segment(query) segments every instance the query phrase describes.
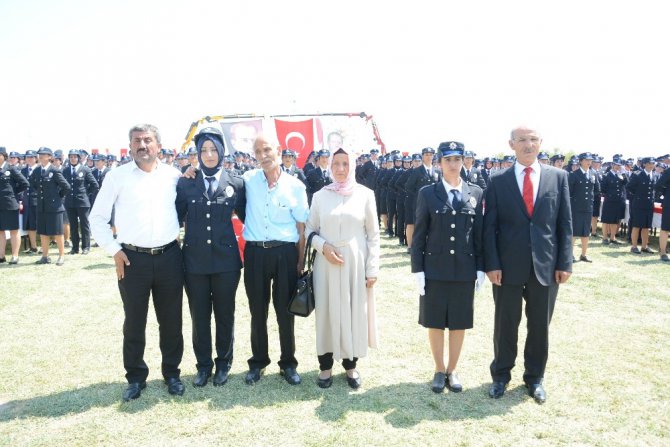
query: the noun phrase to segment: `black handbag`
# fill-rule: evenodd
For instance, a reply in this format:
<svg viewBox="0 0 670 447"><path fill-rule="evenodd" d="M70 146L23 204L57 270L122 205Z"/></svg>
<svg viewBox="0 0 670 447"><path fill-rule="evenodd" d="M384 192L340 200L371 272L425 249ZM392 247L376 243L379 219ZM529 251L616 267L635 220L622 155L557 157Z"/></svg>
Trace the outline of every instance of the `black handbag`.
<svg viewBox="0 0 670 447"><path fill-rule="evenodd" d="M295 290L288 304L288 312L293 315L303 317L307 317L311 314L315 307L315 301L313 285L312 267L316 254L316 249L310 252L311 242L316 233L312 232L309 236L306 242L304 260L307 264L306 269L300 277L297 282Z"/></svg>

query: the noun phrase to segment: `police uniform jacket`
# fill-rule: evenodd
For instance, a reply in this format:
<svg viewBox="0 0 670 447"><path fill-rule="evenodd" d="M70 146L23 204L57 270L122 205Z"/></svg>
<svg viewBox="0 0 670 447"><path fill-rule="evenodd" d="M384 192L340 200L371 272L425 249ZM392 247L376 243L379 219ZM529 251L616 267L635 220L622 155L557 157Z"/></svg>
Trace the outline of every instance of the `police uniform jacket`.
<svg viewBox="0 0 670 447"><path fill-rule="evenodd" d="M31 185L27 190L22 193L20 200L24 201L24 206L30 206L32 207L37 206L37 192ZM21 174L28 180L30 185L30 178L35 169L37 169L38 165L34 165L32 171L27 165L21 170Z"/></svg>
<svg viewBox="0 0 670 447"><path fill-rule="evenodd" d="M667 212L666 210L670 209L670 169L666 169L658 180L655 185L655 189L658 194L663 197L662 202L663 211Z"/></svg>
<svg viewBox="0 0 670 447"><path fill-rule="evenodd" d="M306 181L307 183L306 177L302 169L298 168L296 165L292 165L291 167L287 169L282 165L281 169L285 172L301 181L306 187L307 185Z"/></svg>
<svg viewBox="0 0 670 447"><path fill-rule="evenodd" d="M202 170L198 170L194 179L182 177L177 184L176 206L179 222L185 224L185 235L182 249L186 273L209 274L241 270L242 266L238 245L232 222L233 210L243 223L245 216L246 198L243 179L222 169L218 187L211 200L208 195Z"/></svg>
<svg viewBox="0 0 670 447"><path fill-rule="evenodd" d="M0 210L10 211L19 210L19 205L17 197L19 193L25 190L29 187L29 183L16 167L10 165L6 161L4 164L0 166Z"/></svg>
<svg viewBox="0 0 670 447"><path fill-rule="evenodd" d="M644 170L640 170L633 173L630 178L627 188L630 194L630 210L632 214L636 210L646 211L653 210L654 202L654 193L655 181L653 173L652 173L651 179Z"/></svg>
<svg viewBox="0 0 670 447"><path fill-rule="evenodd" d="M568 184L570 192L570 200L572 212L589 213L593 211L594 196L600 196L600 184L595 174L591 173L587 176L580 168L568 174Z"/></svg>
<svg viewBox="0 0 670 447"><path fill-rule="evenodd" d="M628 177L622 174L618 175L613 171L610 171L603 175L600 185L601 189L601 193L607 202L624 202L626 199L626 186L628 182Z"/></svg>
<svg viewBox="0 0 670 447"><path fill-rule="evenodd" d="M91 171L88 167L78 163L74 168L74 175L72 172L72 166L62 168L62 174L71 187L70 191L65 198L64 204L66 208L85 208L91 206L89 195L97 193L99 186Z"/></svg>
<svg viewBox="0 0 670 447"><path fill-rule="evenodd" d="M461 178L467 182L474 184L478 186L482 189L485 190L487 186L487 183L485 179L482 175L480 170L474 167L470 168L468 175L466 175L466 168L463 166L461 169Z"/></svg>
<svg viewBox="0 0 670 447"><path fill-rule="evenodd" d="M362 179L362 184L373 190L375 189L376 181L377 176L380 168L371 160L367 160L362 166L360 172L360 176Z"/></svg>
<svg viewBox="0 0 670 447"><path fill-rule="evenodd" d="M46 213L52 213L65 211L63 204L63 200L70 190L70 185L65 179L61 171L51 164L44 170L41 165L34 169L29 180L32 188L36 191L37 197L37 208L39 212Z"/></svg>
<svg viewBox="0 0 670 447"><path fill-rule="evenodd" d="M402 201L404 206L406 198L406 190L405 186L410 174L412 169L404 169L398 176L394 178L394 186L396 193L398 201Z"/></svg>
<svg viewBox="0 0 670 447"><path fill-rule="evenodd" d="M476 281L476 271L484 271L482 236L483 222L483 190L476 185L462 182L461 207L460 211L455 211L442 181L423 188L419 191L414 232L412 244L411 263L412 273L424 272L426 279L446 281Z"/></svg>
<svg viewBox="0 0 670 447"><path fill-rule="evenodd" d="M426 186L436 183L439 179L439 172L434 168L432 169L433 175L431 176L423 164L419 167L412 169L405 185L405 189L408 196L407 206L415 210L418 193L420 189Z"/></svg>
<svg viewBox="0 0 670 447"><path fill-rule="evenodd" d="M388 175L387 188L387 196L388 200L396 200L398 196L397 192L395 188L395 182L397 179L403 172L402 168L397 168L393 167Z"/></svg>
<svg viewBox="0 0 670 447"><path fill-rule="evenodd" d="M314 194L320 190L325 186L332 183L331 177L320 168L315 168L310 171L306 178L307 182L306 187L308 199L311 205L311 199Z"/></svg>

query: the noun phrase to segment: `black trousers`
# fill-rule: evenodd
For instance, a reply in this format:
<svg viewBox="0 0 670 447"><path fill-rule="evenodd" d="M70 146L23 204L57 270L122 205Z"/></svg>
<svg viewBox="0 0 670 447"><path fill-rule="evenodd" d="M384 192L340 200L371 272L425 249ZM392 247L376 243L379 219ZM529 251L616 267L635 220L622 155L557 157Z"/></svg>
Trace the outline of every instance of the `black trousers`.
<svg viewBox="0 0 670 447"><path fill-rule="evenodd" d="M249 368L264 368L271 363L268 352L268 338L267 323L270 298L271 294L278 324L281 354L278 364L280 368L297 367L298 363L295 356L294 316L287 312L288 303L296 285L298 256L296 244L287 244L272 248L257 247L246 244L244 252L245 267L244 272L244 282L249 304L251 316L251 337L252 357L248 360Z"/></svg>
<svg viewBox="0 0 670 447"><path fill-rule="evenodd" d="M394 236L397 234L397 227L396 222L397 214L396 199L395 195L391 196L390 193L387 202L388 229L387 230L389 235Z"/></svg>
<svg viewBox="0 0 670 447"><path fill-rule="evenodd" d="M79 251L80 240L79 231L81 228L81 249L90 249L90 228L89 219L90 207L77 207L75 208L66 208L68 219L70 223L70 232L72 243L72 251Z"/></svg>
<svg viewBox="0 0 670 447"><path fill-rule="evenodd" d="M319 361L320 371L324 371L332 369L334 362L333 353L328 353L317 356ZM354 357L353 360L347 359L342 359L342 365L345 370L356 369L358 357Z"/></svg>
<svg viewBox="0 0 670 447"><path fill-rule="evenodd" d="M397 221L396 234L399 239L399 243L404 244L406 243L405 226L405 217L406 213L405 208L405 201L404 197L400 197L396 200L397 216Z"/></svg>
<svg viewBox="0 0 670 447"><path fill-rule="evenodd" d="M149 369L143 358L146 343L145 334L150 293L152 295L157 321L159 325L160 345L162 356L161 370L164 378L179 377L180 373L179 366L183 353L182 318L182 303L184 278L181 249L177 244L162 254L156 256L123 249L130 263L125 269L125 277L118 284L123 303L125 316L123 328L123 360L128 382L142 382L148 378Z"/></svg>
<svg viewBox="0 0 670 447"><path fill-rule="evenodd" d="M192 342L195 355L197 361L196 368L211 371L215 364L217 370L229 370L233 360L234 328L235 297L241 274L239 270L238 271L209 274L201 274L185 273L185 288L188 298L192 324ZM212 347L211 324L212 311L214 312L215 332L216 360L212 361Z"/></svg>
<svg viewBox="0 0 670 447"><path fill-rule="evenodd" d="M548 356L548 331L554 308L559 286L555 284L548 286L541 285L537 279L532 269L530 277L525 285L505 285L499 286L493 285L493 294L495 305L494 344L494 359L490 366L490 370L493 381L508 383L511 379L511 371L514 366L517 354L518 328L521 319L522 299L526 301L525 312L527 323L527 335L524 352L524 361L525 371L523 377L524 382L528 384L539 384L543 379Z"/></svg>

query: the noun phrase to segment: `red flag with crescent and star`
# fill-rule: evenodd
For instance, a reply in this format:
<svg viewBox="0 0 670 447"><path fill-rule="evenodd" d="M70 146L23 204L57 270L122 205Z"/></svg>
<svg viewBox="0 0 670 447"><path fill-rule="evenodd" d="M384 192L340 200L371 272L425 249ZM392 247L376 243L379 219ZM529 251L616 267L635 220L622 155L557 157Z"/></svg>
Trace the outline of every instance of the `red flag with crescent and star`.
<svg viewBox="0 0 670 447"><path fill-rule="evenodd" d="M302 121L287 121L275 119L275 125L278 141L282 149L290 149L296 152L297 156L296 163L299 168L303 167L311 151L314 151L314 119Z"/></svg>

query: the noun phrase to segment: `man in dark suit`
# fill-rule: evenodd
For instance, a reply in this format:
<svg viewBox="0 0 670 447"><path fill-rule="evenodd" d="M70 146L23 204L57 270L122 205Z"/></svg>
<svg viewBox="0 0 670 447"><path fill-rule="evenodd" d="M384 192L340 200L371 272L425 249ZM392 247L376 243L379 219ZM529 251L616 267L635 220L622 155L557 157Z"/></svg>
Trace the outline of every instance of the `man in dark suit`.
<svg viewBox="0 0 670 447"><path fill-rule="evenodd" d="M70 185L71 189L65 197L64 204L70 225L70 231L72 243L72 248L69 254L79 254L80 240L79 230L81 229L81 247L83 256L90 252L90 233L89 215L91 207L89 196L91 194L96 194L99 189L98 184L89 168L80 163L81 155L79 150L74 149L69 151L69 166L63 168L63 176Z"/></svg>
<svg viewBox="0 0 670 447"><path fill-rule="evenodd" d="M502 396L511 377L517 353L518 327L521 319L522 299L525 299L528 331L524 352L525 370L523 378L530 395L540 404L547 399L542 383L548 355L548 330L559 286L570 278L572 266L572 223L567 172L540 164L537 159L542 140L538 132L528 127L517 127L512 131L509 145L516 152L517 160L511 168L493 177L486 193L484 224L484 248L486 273L493 285L493 295L495 304L494 359L490 367L493 383L489 391L490 398L498 398Z"/></svg>
<svg viewBox="0 0 670 447"><path fill-rule="evenodd" d="M474 152L466 150L464 153L464 160L460 175L462 179L470 183L478 186L482 189L485 190L487 186L486 180L481 174L480 170L474 167Z"/></svg>

